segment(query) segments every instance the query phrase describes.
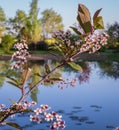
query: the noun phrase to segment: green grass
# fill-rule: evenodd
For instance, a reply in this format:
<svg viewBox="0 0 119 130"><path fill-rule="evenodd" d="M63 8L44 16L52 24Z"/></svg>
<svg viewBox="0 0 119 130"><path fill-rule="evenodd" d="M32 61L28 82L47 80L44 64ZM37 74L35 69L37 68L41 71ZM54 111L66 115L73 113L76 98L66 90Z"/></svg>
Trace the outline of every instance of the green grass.
<svg viewBox="0 0 119 130"><path fill-rule="evenodd" d="M35 51L28 51L32 54L46 54L50 53L59 54L59 52L55 50L39 50ZM14 50L10 50L8 54L4 52L4 51L1 47L0 50L0 55L7 55L5 54L10 55L11 55L16 51Z"/></svg>
<svg viewBox="0 0 119 130"><path fill-rule="evenodd" d="M3 49L0 48L0 54L5 54L5 51L4 53Z"/></svg>
<svg viewBox="0 0 119 130"><path fill-rule="evenodd" d="M14 50L10 50L9 53L7 53L2 49L0 47L0 55L12 55L14 52Z"/></svg>
<svg viewBox="0 0 119 130"><path fill-rule="evenodd" d="M55 50L45 50L47 51L43 50L45 51L40 50L38 51L28 51L32 54L48 54L49 53L60 54L60 52Z"/></svg>
<svg viewBox="0 0 119 130"><path fill-rule="evenodd" d="M118 61L119 63L119 53L116 52L106 51L102 53L107 55L106 61L107 60L114 61ZM60 54L60 52L55 50L47 50L49 51L45 50L47 51L37 50L39 51L29 51L31 55L32 54L50 54L48 53L56 54ZM0 55L11 55L16 51L14 50L10 50L10 52L8 54L4 52L4 51L1 47L0 50Z"/></svg>
<svg viewBox="0 0 119 130"><path fill-rule="evenodd" d="M119 61L119 53L109 53L107 59L113 61Z"/></svg>

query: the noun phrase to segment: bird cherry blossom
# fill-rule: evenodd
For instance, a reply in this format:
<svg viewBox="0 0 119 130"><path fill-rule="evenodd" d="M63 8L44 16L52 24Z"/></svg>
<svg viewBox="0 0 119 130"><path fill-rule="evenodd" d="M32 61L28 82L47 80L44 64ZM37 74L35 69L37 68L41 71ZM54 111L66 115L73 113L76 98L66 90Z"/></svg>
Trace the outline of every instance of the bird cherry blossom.
<svg viewBox="0 0 119 130"><path fill-rule="evenodd" d="M27 57L31 56L30 55L28 51L28 46L25 42L25 40L21 40L21 41L17 43L14 45L14 49L18 50L15 52L14 53L12 56L11 61L13 61L15 59L16 60L14 64L12 65L12 69L17 69L22 68L22 67L27 61Z"/></svg>

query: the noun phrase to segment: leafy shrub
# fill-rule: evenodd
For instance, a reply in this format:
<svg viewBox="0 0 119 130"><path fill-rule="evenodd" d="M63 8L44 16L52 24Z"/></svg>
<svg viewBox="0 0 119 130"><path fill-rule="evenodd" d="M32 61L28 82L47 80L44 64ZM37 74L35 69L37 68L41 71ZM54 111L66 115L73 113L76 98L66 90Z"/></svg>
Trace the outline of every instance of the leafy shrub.
<svg viewBox="0 0 119 130"><path fill-rule="evenodd" d="M5 53L9 53L10 49L12 48L14 43L15 43L16 40L15 39L12 35L8 34L7 34L2 37L2 41L1 44L3 49Z"/></svg>

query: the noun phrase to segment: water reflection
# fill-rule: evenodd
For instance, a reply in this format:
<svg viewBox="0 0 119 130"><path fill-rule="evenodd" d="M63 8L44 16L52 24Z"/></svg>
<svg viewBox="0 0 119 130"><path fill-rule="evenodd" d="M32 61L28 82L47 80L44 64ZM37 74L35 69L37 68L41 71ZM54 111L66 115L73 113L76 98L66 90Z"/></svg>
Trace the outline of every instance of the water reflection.
<svg viewBox="0 0 119 130"><path fill-rule="evenodd" d="M35 62L29 62L27 65L28 68L29 66L32 70L32 72L28 81L28 85L30 90L31 88L31 84L36 84L45 74L45 70L44 68L45 64L49 64L49 65L51 68L52 69L59 64L59 63L55 61L49 61L51 60L46 61L43 60ZM25 73L19 73L15 71L10 69L10 61L0 61L0 87L2 87L3 86L5 81L6 81L6 77L10 77L9 76L14 78L18 81L21 82L23 79ZM58 68L57 71L53 72L51 76L49 78L55 79L63 76L62 75L63 68ZM38 88L36 88L31 94L32 101L33 100L37 102ZM53 80L51 83L51 79L50 81L48 81L44 83L46 87L47 85L48 87L53 85L57 80Z"/></svg>
<svg viewBox="0 0 119 130"><path fill-rule="evenodd" d="M118 86L119 72L119 63L115 62L76 62L81 65L84 69L82 73L73 70L68 65L63 68L58 69L53 75L52 77L55 75L61 76L65 78L65 77L70 79L74 77L78 79L78 81L75 88L70 87L69 89L65 89L62 91L58 89L57 88L57 84L50 84L50 83L43 86L38 88L30 95L32 99L38 102L38 105L42 103L45 103L50 105L55 110L65 118L66 122L67 125L66 130L75 130L73 129L79 130L77 129L86 130L100 130L113 129L118 125L119 121L118 117L119 117L118 111L119 107L118 102L119 96L118 92L119 90ZM28 63L28 66L33 70L30 78L29 79L28 84L35 83L40 80L41 77L36 74L43 75L45 70L44 69L44 65L46 64L50 64L50 66L55 67L58 63L58 62L48 60L50 61L43 61ZM5 100L1 98L4 96L4 95L9 97L13 96L15 95L10 93L9 86L8 84L4 84L5 80L5 75L9 75L8 67L10 63L9 61L0 61L0 82L3 77L2 84L4 86L1 90L3 95L1 95L0 93L0 98L3 102ZM48 124L43 123L39 125L29 122L29 117L25 115L21 116L18 116L18 117L15 121L19 123L23 128L23 129L30 130L34 129L39 130L47 130L48 128ZM18 74L13 71L14 72L10 72L10 75L17 78L19 77ZM7 127L0 127L0 129L10 129ZM17 92L14 88L12 89L13 93L17 93ZM84 84L84 82L88 82L88 84ZM6 94L6 91L8 91L6 95L3 93L5 92ZM105 77L110 77L110 79L109 79ZM100 80L100 76L102 77ZM17 94L16 96L13 98L16 98ZM15 120L10 120L13 121Z"/></svg>
<svg viewBox="0 0 119 130"><path fill-rule="evenodd" d="M78 78L80 84L86 82L88 82L90 78L91 70L91 62L77 62L78 64L82 66L83 70L83 72L78 72L73 69L67 65L62 68L57 69L57 71L53 73L51 77L55 77L56 75L56 74L60 77L62 77L62 72L67 72L70 76L72 72L75 73L75 77ZM45 72L44 67L45 64L49 64L52 70L57 64L58 66L58 62L56 61L52 61L50 60L46 61L42 60L42 61L33 62L29 62L28 65L33 71L31 76L29 80L29 83L35 83L39 81L41 77L35 74L38 73L40 75L44 75ZM95 66L96 65L100 68L100 72L99 72L102 78L105 76L110 77L116 79L118 79L119 77L119 62L114 62L104 61L106 62L102 61L104 62L95 62ZM0 86L2 86L5 80L5 78L6 76L19 77L18 73L14 72L14 71L9 69L10 67L10 61L0 61ZM51 85L49 84L51 83L47 84L45 85Z"/></svg>
<svg viewBox="0 0 119 130"><path fill-rule="evenodd" d="M10 61L0 61L0 87L2 87L4 83L6 76L7 75L12 75L12 71L9 69L10 65Z"/></svg>
<svg viewBox="0 0 119 130"><path fill-rule="evenodd" d="M115 80L119 78L119 62L112 62L106 61L104 62L98 62L98 66L100 67L100 74L103 78L105 76L110 77L115 79Z"/></svg>
<svg viewBox="0 0 119 130"><path fill-rule="evenodd" d="M63 77L63 79L65 79L69 80L68 82L70 82L70 76L73 73L75 79L76 77L80 85L81 84L87 82L89 82L90 78L91 71L91 67L92 63L90 62L78 62L76 63L83 67L83 72L80 72L73 69L67 65L61 68L59 68L54 72L53 73L50 78L54 79L52 78L56 77L55 78ZM31 75L28 81L29 87L30 90L30 84L34 84L38 82L42 77L45 73L45 69L44 68L45 64L48 64L51 68L52 69L59 64L57 61L47 60L49 61L40 60L42 61L35 61L29 62L27 66L28 66L33 70ZM117 79L119 78L119 63L117 62L112 62L104 61L102 62L94 62L94 64L100 68L99 73L102 78L105 76L112 78ZM18 73L10 69L10 61L0 61L0 87L2 87L5 81L6 77L7 76L16 77L17 80L19 80L21 74ZM38 92L38 88L37 88L32 92L31 96L32 100L36 101L38 100L37 98ZM45 82L45 86L52 86L57 80L55 81L51 81ZM66 86L67 87L68 85L67 81L63 81L65 82L61 82L61 85L59 88L63 88L62 86ZM67 77L69 78L66 78L66 74L65 74L65 78L63 75L63 73L68 73L67 74L68 75ZM39 75L41 76L38 76ZM72 76L71 77L72 79Z"/></svg>
<svg viewBox="0 0 119 130"><path fill-rule="evenodd" d="M82 62L81 67L82 65L83 71L84 72L81 72L77 73L77 77L80 84L84 83L89 81L91 71L91 67L89 63L90 62Z"/></svg>

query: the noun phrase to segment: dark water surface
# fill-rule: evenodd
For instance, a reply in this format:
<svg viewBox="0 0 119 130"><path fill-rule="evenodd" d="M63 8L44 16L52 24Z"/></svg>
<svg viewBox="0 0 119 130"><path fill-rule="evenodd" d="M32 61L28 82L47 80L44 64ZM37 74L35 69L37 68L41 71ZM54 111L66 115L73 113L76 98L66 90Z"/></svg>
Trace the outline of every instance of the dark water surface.
<svg viewBox="0 0 119 130"><path fill-rule="evenodd" d="M32 93L28 98L28 100L36 100L38 104L38 106L41 104L47 104L52 107L52 110L56 111L63 116L63 118L66 122L66 126L65 130L112 130L119 125L119 63L117 62L82 62L84 63L79 63L85 68L83 73L78 72L74 71L67 67L67 66L63 69L58 70L59 73L64 77L70 79L75 78L77 79L76 86L64 85L60 86L60 88L58 88L58 84L56 84L48 86L41 86ZM8 79L4 78L5 73L10 73L6 71L7 65L5 66L3 62L1 60L0 65L0 103L8 104L9 106L10 102L8 99L9 98L16 100L19 98L20 94L18 88L14 87L6 82ZM46 123L40 124L42 125L35 124L29 121L29 117L24 115L19 115L14 118L9 120L14 121L16 122L23 127L23 130L48 130L48 124ZM36 71L41 71L42 69L42 65L45 63L35 63L31 65L35 72ZM2 127L0 127L0 130L14 130L13 128L6 126ZM57 63L49 61L53 66Z"/></svg>

